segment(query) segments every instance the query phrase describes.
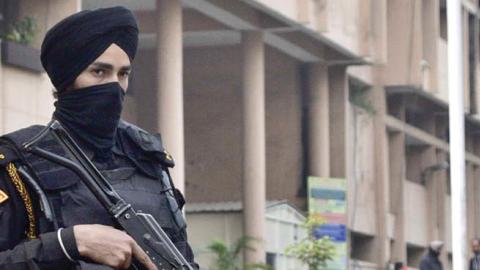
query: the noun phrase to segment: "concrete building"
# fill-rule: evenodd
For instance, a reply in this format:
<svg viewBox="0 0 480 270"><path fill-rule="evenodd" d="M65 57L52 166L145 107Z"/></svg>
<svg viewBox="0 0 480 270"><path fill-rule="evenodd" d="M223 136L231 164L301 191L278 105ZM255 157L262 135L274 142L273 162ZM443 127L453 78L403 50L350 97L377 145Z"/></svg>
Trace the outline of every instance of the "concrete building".
<svg viewBox="0 0 480 270"><path fill-rule="evenodd" d="M136 1L116 0L95 1L91 0L0 1L3 32L8 23L24 16L34 17L40 28L31 46L37 49L47 28L65 16L79 10L121 4L133 9L141 27L140 45L126 102L124 118L150 131L161 132L167 147L175 158L177 165L173 172L177 186L184 190L189 204L243 202L242 215L238 220L245 235L267 240L265 215L266 201L285 200L302 210L306 210L306 176L347 178L348 182L348 224L351 269L357 266L384 268L388 262L402 261L415 269L430 240L441 239L447 243L442 260L448 270L451 262L450 183L448 168L448 135L447 42L445 0L140 0ZM4 41L0 69L0 132L5 133L29 124L47 122L53 109L49 79L38 68L37 60L8 47ZM479 204L480 148L479 132L480 88L479 3L475 0L463 0L465 85L467 205L468 238L479 236L480 214ZM191 219L190 237L199 250L207 240L201 231L208 230ZM254 250L245 253L246 262L265 262L265 241L259 241Z"/></svg>

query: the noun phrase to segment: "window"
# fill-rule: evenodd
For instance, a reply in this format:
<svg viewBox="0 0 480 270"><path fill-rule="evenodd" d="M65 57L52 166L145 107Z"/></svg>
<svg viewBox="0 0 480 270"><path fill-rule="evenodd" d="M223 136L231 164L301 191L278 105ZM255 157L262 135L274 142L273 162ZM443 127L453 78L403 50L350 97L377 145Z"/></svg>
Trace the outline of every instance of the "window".
<svg viewBox="0 0 480 270"><path fill-rule="evenodd" d="M440 36L443 40L448 41L447 21L447 15L446 8L446 4L441 4L440 13Z"/></svg>
<svg viewBox="0 0 480 270"><path fill-rule="evenodd" d="M274 253L267 252L266 255L266 264L270 266L271 266L272 269L275 269L276 267L275 260L276 262L276 256L278 256Z"/></svg>
<svg viewBox="0 0 480 270"><path fill-rule="evenodd" d="M351 258L357 260L369 262L375 262L376 251L375 246L374 236L372 236L355 232L351 232Z"/></svg>
<svg viewBox="0 0 480 270"><path fill-rule="evenodd" d="M468 16L468 58L467 60L469 64L469 70L465 71L468 72L469 84L469 90L468 88L470 99L470 111L473 113L478 113L479 109L478 106L479 106L478 101L476 98L476 86L477 82L476 78L477 70L476 70L478 59L478 23L476 18L470 14Z"/></svg>
<svg viewBox="0 0 480 270"><path fill-rule="evenodd" d="M409 267L418 268L421 260L425 252L425 248L409 244L407 244L407 266Z"/></svg>

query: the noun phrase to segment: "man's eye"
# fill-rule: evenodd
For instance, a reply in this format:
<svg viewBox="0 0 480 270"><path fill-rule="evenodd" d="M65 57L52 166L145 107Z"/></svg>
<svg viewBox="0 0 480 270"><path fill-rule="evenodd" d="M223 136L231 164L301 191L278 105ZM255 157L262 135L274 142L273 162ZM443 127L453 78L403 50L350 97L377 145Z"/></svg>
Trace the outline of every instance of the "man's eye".
<svg viewBox="0 0 480 270"><path fill-rule="evenodd" d="M122 71L121 73L120 71L120 76L124 77L128 77L130 73L129 71Z"/></svg>
<svg viewBox="0 0 480 270"><path fill-rule="evenodd" d="M97 76L103 76L105 73L106 72L102 69L93 69L92 72Z"/></svg>

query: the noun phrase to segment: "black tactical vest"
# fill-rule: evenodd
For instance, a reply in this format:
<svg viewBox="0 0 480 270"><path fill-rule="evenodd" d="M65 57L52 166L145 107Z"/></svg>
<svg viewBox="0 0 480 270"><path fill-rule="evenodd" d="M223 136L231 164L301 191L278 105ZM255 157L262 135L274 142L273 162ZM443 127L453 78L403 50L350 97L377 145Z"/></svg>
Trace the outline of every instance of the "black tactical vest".
<svg viewBox="0 0 480 270"><path fill-rule="evenodd" d="M136 210L152 214L174 243L181 253L185 254L186 250L185 228L186 224L181 211L184 201L180 194L174 187L168 173L168 168L173 166L173 162L162 146L160 138L152 135L141 129L125 122L120 123L117 133L113 161L108 164L96 164L100 170L120 196ZM34 126L5 135L1 138L2 144L15 151L16 155L10 155L3 163L10 162L26 165L28 169L47 197L55 215L55 223L49 223L41 219L39 233L51 231L59 227L67 227L79 224L99 224L116 226L113 220L78 176L68 169L36 156L19 150L22 144L42 130L43 126ZM59 155L66 157L66 153L52 136L48 136L37 144L41 148ZM82 270L110 269L102 266L87 265L82 262Z"/></svg>

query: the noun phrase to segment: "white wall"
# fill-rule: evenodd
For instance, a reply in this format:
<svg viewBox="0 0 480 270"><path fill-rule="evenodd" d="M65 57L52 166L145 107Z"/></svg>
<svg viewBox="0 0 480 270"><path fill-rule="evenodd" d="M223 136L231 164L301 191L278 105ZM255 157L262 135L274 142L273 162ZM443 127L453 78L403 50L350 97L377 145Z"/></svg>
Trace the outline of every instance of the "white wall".
<svg viewBox="0 0 480 270"><path fill-rule="evenodd" d="M221 240L228 246L232 245L235 241L241 237L243 229L241 212L236 213L192 213L187 215L187 221L188 225L187 230L190 244L194 250L195 257L196 261L200 264L202 269L209 269L214 257L212 255L207 249L208 245L214 240Z"/></svg>
<svg viewBox="0 0 480 270"><path fill-rule="evenodd" d="M188 233L189 241L194 250L196 260L200 265L202 269L211 269L214 257L212 253L208 252L207 247L214 240L220 240L228 246L230 246L242 236L243 228L243 218L241 212L202 212L204 213L194 212L188 213L187 209ZM276 254L276 266L275 270L304 270L305 268L296 260L284 254L286 247L302 239L306 236L306 232L302 225L305 218L290 206L284 204L267 207L266 212L266 237L265 242L266 252L272 253ZM238 263L241 264L242 255L240 254Z"/></svg>

